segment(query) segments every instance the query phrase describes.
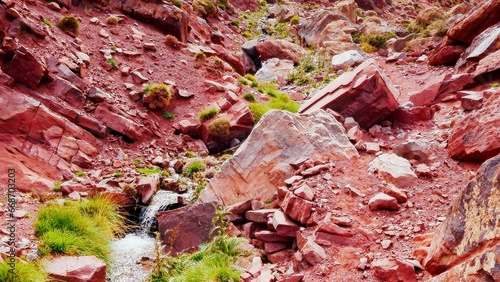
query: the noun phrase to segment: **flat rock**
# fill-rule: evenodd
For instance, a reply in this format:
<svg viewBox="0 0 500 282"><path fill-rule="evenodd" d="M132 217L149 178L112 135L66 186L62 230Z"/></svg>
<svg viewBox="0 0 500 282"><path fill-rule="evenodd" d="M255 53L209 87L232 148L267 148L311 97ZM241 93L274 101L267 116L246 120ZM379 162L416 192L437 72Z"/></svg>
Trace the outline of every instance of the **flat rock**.
<svg viewBox="0 0 500 282"><path fill-rule="evenodd" d="M398 282L400 281L417 282L416 275L413 265L405 261L398 259L388 258L374 260L371 264L371 268L373 271L374 276L384 281L391 282Z"/></svg>
<svg viewBox="0 0 500 282"><path fill-rule="evenodd" d="M368 173L376 173L383 178L394 183L395 185L402 186L406 187L411 185L417 178L411 167L411 165L409 161L394 154L383 154L379 156L369 164Z"/></svg>
<svg viewBox="0 0 500 282"><path fill-rule="evenodd" d="M373 197L369 200L368 205L371 211L372 210L398 210L401 208L399 207L397 199L384 193L378 193Z"/></svg>
<svg viewBox="0 0 500 282"><path fill-rule="evenodd" d="M367 129L389 116L399 105L395 97L399 97L399 92L390 81L373 59L366 61L351 72L344 73L304 103L299 110L300 113L309 113L317 109L331 109L346 117L352 117L359 123L361 127Z"/></svg>
<svg viewBox="0 0 500 282"><path fill-rule="evenodd" d="M334 70L343 70L347 68L348 67L354 67L362 63L365 59L357 50L350 50L334 56L333 55L331 62L331 68Z"/></svg>

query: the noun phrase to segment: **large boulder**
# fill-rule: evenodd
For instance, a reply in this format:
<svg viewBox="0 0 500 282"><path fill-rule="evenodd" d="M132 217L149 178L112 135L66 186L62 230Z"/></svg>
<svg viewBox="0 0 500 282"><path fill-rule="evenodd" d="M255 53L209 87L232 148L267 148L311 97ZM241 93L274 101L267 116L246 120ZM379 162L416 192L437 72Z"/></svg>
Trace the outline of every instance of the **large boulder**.
<svg viewBox="0 0 500 282"><path fill-rule="evenodd" d="M7 74L16 80L16 82L23 84L32 89L36 88L39 83L40 83L41 79L47 75L47 68L44 63L37 58L28 50L24 46L20 46L19 48L15 50L11 60L5 60L2 66L2 70Z"/></svg>
<svg viewBox="0 0 500 282"><path fill-rule="evenodd" d="M448 139L448 153L452 158L463 159L474 159L485 160L499 154L500 152L500 131L497 129L500 128L500 92L498 91L490 97L481 109L476 112L472 113L461 121L456 123L451 134Z"/></svg>
<svg viewBox="0 0 500 282"><path fill-rule="evenodd" d="M333 116L324 111L315 111L308 114L299 115L284 111L272 110L262 117L246 140L229 160L227 160L200 196L201 201L206 202L214 200L228 205L253 198L264 200L271 199L278 186L283 185L283 181L292 175L295 170L291 165L302 159L307 157L312 160L343 160L358 156L357 151L346 137L344 128Z"/></svg>
<svg viewBox="0 0 500 282"><path fill-rule="evenodd" d="M496 156L483 164L477 172L476 177L458 195L453 202L446 219L435 232L426 258L423 263L425 270L434 275L441 274L431 281L500 281L500 234L500 215L498 211L498 204L500 200L500 156Z"/></svg>
<svg viewBox="0 0 500 282"><path fill-rule="evenodd" d="M186 43L189 35L189 17L186 12L175 6L170 1L163 1L162 5L153 2L136 0L125 0L121 7L124 12L130 15L134 18L145 22L153 24L166 33L175 36L180 41Z"/></svg>
<svg viewBox="0 0 500 282"><path fill-rule="evenodd" d="M199 245L210 241L211 237L210 231L212 228L212 219L215 215L215 205L211 202L198 205L192 205L169 211L162 211L157 213L158 227L160 234L160 238L165 246L164 251L172 256L175 256L182 253L195 251Z"/></svg>
<svg viewBox="0 0 500 282"><path fill-rule="evenodd" d="M324 109L329 108L339 113L345 117L353 117L361 126L366 129L388 117L399 105L395 97L399 97L399 92L379 67L373 59L366 61L351 72L346 72L329 84L301 106L299 113L310 113L318 109Z"/></svg>
<svg viewBox="0 0 500 282"><path fill-rule="evenodd" d="M290 60L294 62L294 64L298 64L301 58L306 55L306 51L298 45L283 39L266 38L266 39L260 42L256 46L257 51L260 55L260 59L263 61L273 58L276 58L286 60Z"/></svg>
<svg viewBox="0 0 500 282"><path fill-rule="evenodd" d="M106 263L94 256L83 256L79 257L69 256L60 256L62 257L57 257L49 261L45 268L50 277L58 281L77 282L106 282Z"/></svg>

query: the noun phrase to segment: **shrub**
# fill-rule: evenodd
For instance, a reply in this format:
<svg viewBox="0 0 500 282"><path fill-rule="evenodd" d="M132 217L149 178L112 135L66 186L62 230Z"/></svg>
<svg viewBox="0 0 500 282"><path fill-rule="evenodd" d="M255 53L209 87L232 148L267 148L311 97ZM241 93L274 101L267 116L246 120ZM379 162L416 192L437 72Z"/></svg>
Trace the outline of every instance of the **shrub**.
<svg viewBox="0 0 500 282"><path fill-rule="evenodd" d="M202 122L204 122L211 119L216 116L219 112L219 110L218 109L214 107L209 107L211 108L207 108L200 111L199 116L199 120Z"/></svg>
<svg viewBox="0 0 500 282"><path fill-rule="evenodd" d="M60 19L58 23L58 27L62 30L66 32L70 32L74 34L78 34L79 33L79 29L80 27L78 19L75 16L71 15L69 16L65 16Z"/></svg>
<svg viewBox="0 0 500 282"><path fill-rule="evenodd" d="M116 234L122 233L124 229L123 218L117 211L117 207L110 199L103 197L95 197L87 201L71 202L63 206L55 205L49 205L40 209L34 225L36 234L40 239L40 250L43 255L55 253L73 255L94 255L108 262L109 262L110 248L109 244Z"/></svg>
<svg viewBox="0 0 500 282"><path fill-rule="evenodd" d="M242 77L240 77L239 79L238 77L238 82L239 82L244 85L249 85L249 81L246 79Z"/></svg>
<svg viewBox="0 0 500 282"><path fill-rule="evenodd" d="M181 8L182 8L182 4L181 0L170 0L172 4L174 4L176 7Z"/></svg>
<svg viewBox="0 0 500 282"><path fill-rule="evenodd" d="M118 25L118 24L120 20L120 18L115 16L109 16L107 19L107 23L111 25Z"/></svg>
<svg viewBox="0 0 500 282"><path fill-rule="evenodd" d="M419 12L419 13L416 18L417 23L426 26L428 25L435 20L443 18L444 15L442 9L437 7L429 7Z"/></svg>
<svg viewBox="0 0 500 282"><path fill-rule="evenodd" d="M205 53L201 51L197 53L194 56L195 59L198 60L204 60L206 57Z"/></svg>
<svg viewBox="0 0 500 282"><path fill-rule="evenodd" d="M157 108L163 110L165 110L169 105L172 98L172 94L170 90L167 85L158 83L151 83L145 87L144 92L150 99L150 105L154 106L153 107L153 108Z"/></svg>
<svg viewBox="0 0 500 282"><path fill-rule="evenodd" d="M211 0L193 0L192 6L194 11L199 15L202 17L204 17L218 13L217 12L217 7L213 4Z"/></svg>
<svg viewBox="0 0 500 282"><path fill-rule="evenodd" d="M299 24L300 20L300 17L298 15L294 15L290 20L290 23L291 25L295 25Z"/></svg>
<svg viewBox="0 0 500 282"><path fill-rule="evenodd" d="M54 189L52 189L56 192L59 192L60 191L62 182L60 181L58 181L54 183Z"/></svg>
<svg viewBox="0 0 500 282"><path fill-rule="evenodd" d="M230 134L230 125L231 127L230 120L226 117L220 117L212 121L208 126L208 130L210 135L212 136L216 139L226 139Z"/></svg>
<svg viewBox="0 0 500 282"><path fill-rule="evenodd" d="M205 168L205 163L200 159L194 159L190 160L184 165L183 170L183 174L189 176L189 177L193 177L195 173L200 172L202 172Z"/></svg>
<svg viewBox="0 0 500 282"><path fill-rule="evenodd" d="M257 82L257 81L254 75L253 75L249 73L247 73L246 75L245 73L245 78L249 80L249 81L256 82Z"/></svg>
<svg viewBox="0 0 500 282"><path fill-rule="evenodd" d="M434 21L428 26L427 27L424 36L429 35L433 37L441 37L445 36L450 26L444 19L439 19Z"/></svg>
<svg viewBox="0 0 500 282"><path fill-rule="evenodd" d="M386 42L388 39L398 37L392 32L387 32L383 34L365 34L360 36L360 42L362 45L362 49L363 47L363 43L370 45L374 47L376 52L379 49L383 49L387 48L387 46ZM365 46L366 49L370 50L369 46ZM367 51L363 49L366 53Z"/></svg>
<svg viewBox="0 0 500 282"><path fill-rule="evenodd" d="M368 53L372 53L377 51L377 48L374 46L373 46L366 42L362 42L361 44L361 48L364 52Z"/></svg>
<svg viewBox="0 0 500 282"><path fill-rule="evenodd" d="M20 261L16 261L16 263L13 276L9 271L12 267L8 264L8 260L6 260L0 264L0 281L9 282L16 282L20 281L25 282L42 282L49 281L47 275L38 264L33 263L35 262L25 263Z"/></svg>
<svg viewBox="0 0 500 282"><path fill-rule="evenodd" d="M171 48L177 50L179 50L181 47L181 45L176 37L172 35L166 35L165 38L165 44Z"/></svg>
<svg viewBox="0 0 500 282"><path fill-rule="evenodd" d="M256 100L255 96L251 93L247 93L243 95L243 98L247 101L252 103L256 102Z"/></svg>

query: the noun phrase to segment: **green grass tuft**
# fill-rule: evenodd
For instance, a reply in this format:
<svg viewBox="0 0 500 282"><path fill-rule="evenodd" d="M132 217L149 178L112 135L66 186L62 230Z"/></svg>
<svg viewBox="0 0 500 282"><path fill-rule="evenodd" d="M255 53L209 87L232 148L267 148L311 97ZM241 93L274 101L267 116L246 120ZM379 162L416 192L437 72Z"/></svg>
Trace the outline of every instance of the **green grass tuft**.
<svg viewBox="0 0 500 282"><path fill-rule="evenodd" d="M150 99L150 104L152 104L154 108L160 109L161 110L165 110L169 105L173 95L172 94L168 86L162 83L153 83L149 84L145 87L144 92Z"/></svg>
<svg viewBox="0 0 500 282"><path fill-rule="evenodd" d="M256 102L256 100L255 96L251 93L247 93L243 95L243 98L247 101L252 103Z"/></svg>
<svg viewBox="0 0 500 282"><path fill-rule="evenodd" d="M198 172L200 172L204 171L205 167L205 163L200 159L192 159L185 164L183 168L183 174L187 176L192 177Z"/></svg>
<svg viewBox="0 0 500 282"><path fill-rule="evenodd" d="M219 110L218 109L214 107L209 107L211 108L207 108L200 111L199 115L199 119L202 123L203 122L207 121L215 117L219 112Z"/></svg>
<svg viewBox="0 0 500 282"><path fill-rule="evenodd" d="M159 174L166 177L170 176L169 172L161 169L160 167L144 167L140 168L137 168L137 171L143 176L148 176L154 174Z"/></svg>
<svg viewBox="0 0 500 282"><path fill-rule="evenodd" d="M67 16L65 16L60 19L58 23L58 27L62 30L68 32L73 32L76 36L79 32L80 25L78 20L75 16L71 15Z"/></svg>
<svg viewBox="0 0 500 282"><path fill-rule="evenodd" d="M0 281L9 282L42 282L49 281L48 276L37 263L32 262L26 263L17 260L15 264L14 275L8 271L12 268L8 263L8 260L4 260L6 261L0 264Z"/></svg>

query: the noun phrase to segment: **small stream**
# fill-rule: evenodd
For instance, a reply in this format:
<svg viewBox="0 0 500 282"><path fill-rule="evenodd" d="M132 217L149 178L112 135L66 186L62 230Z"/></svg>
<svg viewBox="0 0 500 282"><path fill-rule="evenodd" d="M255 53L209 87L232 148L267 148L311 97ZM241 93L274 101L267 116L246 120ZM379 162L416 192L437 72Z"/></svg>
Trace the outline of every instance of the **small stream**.
<svg viewBox="0 0 500 282"><path fill-rule="evenodd" d="M140 262L143 257L152 257L154 249L155 239L151 233L151 229L156 222L156 213L161 210L165 210L170 206L178 204L178 200L181 195L170 191L159 190L153 197L149 206L144 208L139 216L140 228L116 241L111 244L113 261L109 268L107 280L111 282L139 282L146 281L151 272L151 267L144 266ZM192 193L182 194L182 197L190 198Z"/></svg>

